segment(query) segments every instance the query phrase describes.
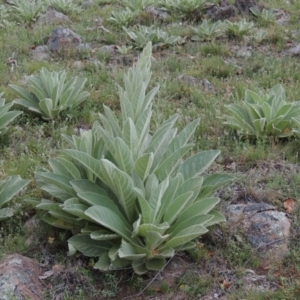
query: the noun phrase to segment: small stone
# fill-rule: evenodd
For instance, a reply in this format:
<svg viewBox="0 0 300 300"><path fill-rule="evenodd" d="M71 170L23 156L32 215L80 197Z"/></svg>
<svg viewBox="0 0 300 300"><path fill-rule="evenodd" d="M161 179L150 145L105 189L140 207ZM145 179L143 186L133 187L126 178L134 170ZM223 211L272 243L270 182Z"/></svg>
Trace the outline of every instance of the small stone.
<svg viewBox="0 0 300 300"><path fill-rule="evenodd" d="M87 43L83 43L79 44L76 48L79 52L85 52L90 51L92 50L91 46Z"/></svg>
<svg viewBox="0 0 300 300"><path fill-rule="evenodd" d="M293 46L286 51L287 54L293 56L299 56L300 54L300 44L296 44L298 45Z"/></svg>
<svg viewBox="0 0 300 300"><path fill-rule="evenodd" d="M47 45L39 45L41 46L37 46L35 49L31 50L31 54L34 59L39 61L43 60L47 60L49 57L49 50Z"/></svg>
<svg viewBox="0 0 300 300"><path fill-rule="evenodd" d="M35 231L39 229L41 225L41 220L35 216L29 219L25 222L24 227L26 230L26 231L30 232Z"/></svg>
<svg viewBox="0 0 300 300"><path fill-rule="evenodd" d="M201 87L203 91L208 92L214 92L214 89L211 83L206 79L204 79L196 78L192 76L184 75L182 74L177 77L177 80L181 81L187 84L190 84L196 86Z"/></svg>
<svg viewBox="0 0 300 300"><path fill-rule="evenodd" d="M92 0L83 0L82 2L82 6L83 8L87 8L93 5L94 3L94 1Z"/></svg>
<svg viewBox="0 0 300 300"><path fill-rule="evenodd" d="M236 15L237 14L237 10L233 5L223 6L213 5L204 10L208 17L215 21L227 19Z"/></svg>
<svg viewBox="0 0 300 300"><path fill-rule="evenodd" d="M83 70L84 66L84 63L81 61L75 61L72 66L79 70Z"/></svg>
<svg viewBox="0 0 300 300"><path fill-rule="evenodd" d="M287 12L283 9L274 9L273 11L276 15L276 23L280 25L287 25L289 23L290 17Z"/></svg>
<svg viewBox="0 0 300 300"><path fill-rule="evenodd" d="M101 52L104 52L110 55L113 55L117 53L117 49L116 45L106 45L99 48L100 53Z"/></svg>
<svg viewBox="0 0 300 300"><path fill-rule="evenodd" d="M244 49L240 49L236 54L237 57L248 58L252 56L252 52L248 50Z"/></svg>
<svg viewBox="0 0 300 300"><path fill-rule="evenodd" d="M30 235L26 240L25 242L26 246L29 246L35 242L37 242L37 235L39 231L41 228L41 220L34 216L26 221L24 225L24 227L27 233L31 234Z"/></svg>
<svg viewBox="0 0 300 300"><path fill-rule="evenodd" d="M151 15L154 19L159 19L157 20L165 21L168 17L169 15L164 10L151 6L146 6L144 10L147 14Z"/></svg>
<svg viewBox="0 0 300 300"><path fill-rule="evenodd" d="M247 270L246 270L242 277L242 279L244 290L249 291L265 292L273 290L276 290L276 285L274 282L270 281L267 280L266 276L262 275L257 275L253 270L249 269Z"/></svg>

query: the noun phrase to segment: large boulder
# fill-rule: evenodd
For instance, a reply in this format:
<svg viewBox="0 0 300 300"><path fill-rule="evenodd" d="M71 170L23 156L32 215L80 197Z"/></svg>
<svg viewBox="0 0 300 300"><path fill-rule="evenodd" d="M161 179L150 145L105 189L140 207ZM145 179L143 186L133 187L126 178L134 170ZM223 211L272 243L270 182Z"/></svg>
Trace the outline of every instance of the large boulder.
<svg viewBox="0 0 300 300"><path fill-rule="evenodd" d="M255 250L255 254L260 260L260 266L265 267L271 264L275 261L280 262L288 252L288 244L287 240L290 235L290 224L289 220L284 212L279 212L275 210L275 207L264 203L249 203L247 204L243 204L229 205L227 208L226 214L228 218L228 225L233 228L241 230L247 241Z"/></svg>
<svg viewBox="0 0 300 300"><path fill-rule="evenodd" d="M0 300L9 300L13 299L18 300L28 299L33 300L38 300L43 299L42 292L42 287L39 278L40 271L39 264L35 261L29 258L16 254L7 257L0 265Z"/></svg>
<svg viewBox="0 0 300 300"><path fill-rule="evenodd" d="M57 52L61 50L70 49L74 49L79 46L82 42L82 38L77 34L68 28L58 27L52 31L49 37L47 44L49 50L53 52Z"/></svg>

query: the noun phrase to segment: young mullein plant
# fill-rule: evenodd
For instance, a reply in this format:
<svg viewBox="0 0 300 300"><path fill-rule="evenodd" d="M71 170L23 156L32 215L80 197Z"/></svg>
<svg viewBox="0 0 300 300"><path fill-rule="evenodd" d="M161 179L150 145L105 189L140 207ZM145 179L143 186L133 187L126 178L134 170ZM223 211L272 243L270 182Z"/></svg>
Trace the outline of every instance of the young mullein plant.
<svg viewBox="0 0 300 300"><path fill-rule="evenodd" d="M226 31L229 37L237 38L241 38L250 32L254 26L253 22L248 22L244 19L240 20L242 21L236 22L231 22L227 20L226 21L226 27L225 31Z"/></svg>
<svg viewBox="0 0 300 300"><path fill-rule="evenodd" d="M15 17L17 21L21 22L22 23L30 23L35 22L40 13L46 9L44 1L32 0L33 1L23 0L7 0L8 4L10 4L10 9Z"/></svg>
<svg viewBox="0 0 300 300"><path fill-rule="evenodd" d="M211 225L225 221L224 217L214 209L220 200L212 195L217 188L232 180L230 176L219 174L205 174L205 170L212 164L220 152L216 150L202 151L189 156L194 146L191 140L199 123L199 119L194 120L180 132L174 126L179 116L174 114L154 130L150 129L151 125L153 100L159 87L147 91L151 76L152 44L148 43L141 55L137 64L124 75L124 88L118 86L121 110L120 121L110 107L104 106L104 114L99 114L101 122L96 122L91 130L82 132L81 136L65 137L71 148L63 150L63 157L49 159L51 170L40 170L34 174L40 188L52 195L52 200L29 199L37 208L47 211L44 220L55 226L73 230L74 236L69 239L69 255L79 251L86 256L99 257L94 267L101 270L119 269L131 264L136 274L143 274L150 270L163 270L167 258L174 256L177 251L194 248L196 244L193 240L206 233Z"/></svg>
<svg viewBox="0 0 300 300"><path fill-rule="evenodd" d="M248 90L245 93L244 101L239 104L226 105L226 108L233 114L229 116L224 117L228 120L224 123L237 130L240 135L247 136L262 137L269 136L277 138L282 138L291 136L294 132L292 130L294 123L294 118L297 118L300 114L300 101L296 102L287 102L284 89L283 89L282 85L276 85L267 94L258 93Z"/></svg>
<svg viewBox="0 0 300 300"><path fill-rule="evenodd" d="M257 7L253 7L249 9L262 25L265 25L274 24L276 20L276 13L271 9L268 10L264 9L261 12Z"/></svg>
<svg viewBox="0 0 300 300"><path fill-rule="evenodd" d="M266 39L267 35L267 30L261 29L257 29L259 30L254 31L252 35L251 36L251 37L255 42L260 43Z"/></svg>
<svg viewBox="0 0 300 300"><path fill-rule="evenodd" d="M22 180L20 176L19 175L16 175L8 177L5 179L0 181L0 221L1 221L9 217L13 216L14 210L13 212L13 208L9 207L2 208L4 204L5 205L31 181L29 180Z"/></svg>
<svg viewBox="0 0 300 300"><path fill-rule="evenodd" d="M145 7L154 5L156 4L157 0L123 0L122 3L125 6L123 7L129 8L131 11L136 12L142 11L146 8Z"/></svg>
<svg viewBox="0 0 300 300"><path fill-rule="evenodd" d="M82 9L80 8L79 3L81 3L77 0L78 1L70 0L46 0L46 4L51 7L55 9L57 11L66 14L73 12L81 12Z"/></svg>
<svg viewBox="0 0 300 300"><path fill-rule="evenodd" d="M9 10L6 5L2 4L0 6L0 28L7 28L15 25L14 22L10 22L9 19L10 15L9 14Z"/></svg>
<svg viewBox="0 0 300 300"><path fill-rule="evenodd" d="M131 24L134 20L137 17L138 13L137 11L133 11L128 8L118 11L112 11L111 16L111 17L107 19L108 21L116 26L122 27L123 26L127 26Z"/></svg>
<svg viewBox="0 0 300 300"><path fill-rule="evenodd" d="M193 18L196 11L198 11L198 13L200 13L204 10L206 6L208 1L206 0L159 0L158 5L164 8L168 11L181 18Z"/></svg>
<svg viewBox="0 0 300 300"><path fill-rule="evenodd" d="M128 46L128 47L124 45L120 46L117 46L117 50L120 54L125 55L126 55L130 54L132 50L132 46Z"/></svg>
<svg viewBox="0 0 300 300"><path fill-rule="evenodd" d="M130 37L134 42L137 48L142 48L146 46L148 42L153 42L151 43L155 46L153 47L158 47L174 45L180 43L181 43L185 40L179 36L172 36L170 35L166 32L160 29L153 26L148 27L146 26L138 25L138 29L128 29L124 27L123 28L123 29Z"/></svg>
<svg viewBox="0 0 300 300"><path fill-rule="evenodd" d="M5 134L6 133L8 129L7 125L11 122L18 116L23 113L21 112L23 111L9 111L10 109L13 105L13 103L11 103L5 104L5 100L3 97L2 99L3 93L0 93L0 136Z"/></svg>
<svg viewBox="0 0 300 300"><path fill-rule="evenodd" d="M14 100L14 103L24 106L31 111L41 115L45 120L56 119L59 117L60 112L66 109L72 109L77 106L89 96L89 92L81 92L87 79L79 79L73 76L70 80L66 81L66 71L51 72L44 68L43 67L39 75L32 75L27 77L29 84L29 91L23 88L12 84L9 85L18 95L21 98Z"/></svg>
<svg viewBox="0 0 300 300"><path fill-rule="evenodd" d="M193 30L195 34L191 39L195 41L201 41L206 40L206 41L210 40L214 40L218 37L222 36L224 33L225 26L224 26L223 22L219 21L214 23L210 23L205 19L201 24L199 27L192 27L192 31Z"/></svg>

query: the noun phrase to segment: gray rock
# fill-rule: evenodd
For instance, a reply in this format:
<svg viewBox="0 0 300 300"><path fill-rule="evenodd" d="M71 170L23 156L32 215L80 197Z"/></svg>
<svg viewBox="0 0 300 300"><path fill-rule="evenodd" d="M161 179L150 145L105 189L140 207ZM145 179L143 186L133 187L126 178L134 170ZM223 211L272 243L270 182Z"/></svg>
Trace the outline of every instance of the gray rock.
<svg viewBox="0 0 300 300"><path fill-rule="evenodd" d="M40 274L40 269L38 263L35 261L26 257L16 254L7 257L0 265L0 300L12 300L10 299L21 300L25 299L38 300L43 299L42 287L38 277Z"/></svg>
<svg viewBox="0 0 300 300"><path fill-rule="evenodd" d="M295 45L291 47L287 50L286 49L286 54L293 56L299 56L300 54L300 44L296 44L298 45Z"/></svg>
<svg viewBox="0 0 300 300"><path fill-rule="evenodd" d="M252 56L252 52L250 50L244 49L240 49L236 54L237 57L248 58Z"/></svg>
<svg viewBox="0 0 300 300"><path fill-rule="evenodd" d="M273 11L276 15L276 23L280 25L287 25L289 23L290 19L290 17L288 13L283 9L274 9Z"/></svg>
<svg viewBox="0 0 300 300"><path fill-rule="evenodd" d="M165 21L168 17L169 16L168 13L163 10L152 6L149 6L144 9L144 10L147 14L151 15L153 18L158 20Z"/></svg>
<svg viewBox="0 0 300 300"><path fill-rule="evenodd" d="M84 66L84 63L81 61L76 61L71 65L78 70L83 70Z"/></svg>
<svg viewBox="0 0 300 300"><path fill-rule="evenodd" d="M252 12L249 10L253 7L257 6L257 5L255 0L235 0L235 1L234 5L236 6L240 13L248 13Z"/></svg>
<svg viewBox="0 0 300 300"><path fill-rule="evenodd" d="M62 24L66 22L71 23L71 21L67 16L62 13L58 12L54 9L53 8L49 8L46 12L45 14L44 14L38 19L37 24Z"/></svg>
<svg viewBox="0 0 300 300"><path fill-rule="evenodd" d="M115 45L107 45L103 46L98 49L100 52L104 52L112 56L116 54L117 52L117 46Z"/></svg>
<svg viewBox="0 0 300 300"><path fill-rule="evenodd" d="M275 261L280 262L288 252L288 248L287 239L290 235L290 223L285 213L281 212L275 211L275 207L264 203L251 203L247 204L228 205L226 212L229 225L241 229L248 243L256 250L256 254L260 260L261 266L267 266Z"/></svg>
<svg viewBox="0 0 300 300"><path fill-rule="evenodd" d="M87 8L93 5L94 3L94 1L92 0L83 0L82 2L82 6L83 8Z"/></svg>
<svg viewBox="0 0 300 300"><path fill-rule="evenodd" d="M49 57L49 49L47 45L39 45L41 46L37 46L35 49L31 50L31 54L34 59L39 61L43 60L47 60Z"/></svg>
<svg viewBox="0 0 300 300"><path fill-rule="evenodd" d="M60 27L55 29L51 32L51 33L48 40L47 45L50 51L55 52L66 49L70 49L78 47L82 42L82 40L80 36L71 30L67 28Z"/></svg>
<svg viewBox="0 0 300 300"><path fill-rule="evenodd" d="M24 227L26 231L29 235L25 242L26 246L28 246L38 241L37 237L39 232L41 232L42 224L41 225L41 220L34 216L26 221L24 225Z"/></svg>
<svg viewBox="0 0 300 300"><path fill-rule="evenodd" d="M267 280L266 276L256 274L253 270L249 269L247 269L243 275L242 278L243 286L244 290L251 291L263 292L272 291L277 289L277 284L276 286L275 282L269 281Z"/></svg>
<svg viewBox="0 0 300 300"><path fill-rule="evenodd" d="M76 61L71 65L75 68L79 70L84 70L85 68L94 69L95 71L99 71L99 70L104 68L104 66L98 59L94 58L90 58L90 59L83 61Z"/></svg>
<svg viewBox="0 0 300 300"><path fill-rule="evenodd" d="M237 10L233 5L221 6L215 5L211 5L213 6L208 7L205 11L208 17L215 21L227 19L236 15L237 14Z"/></svg>
<svg viewBox="0 0 300 300"><path fill-rule="evenodd" d="M91 46L87 43L83 43L79 44L76 48L79 52L85 52L90 51L92 50Z"/></svg>
<svg viewBox="0 0 300 300"><path fill-rule="evenodd" d="M194 78L196 77L185 75L179 75L176 79L185 83L200 87L201 87L203 91L208 92L214 92L214 89L211 83L206 79Z"/></svg>
<svg viewBox="0 0 300 300"><path fill-rule="evenodd" d="M175 256L169 261L164 269L160 274L160 276L157 276L155 280L151 283L150 288L158 290L160 289L162 282L166 283L169 287L173 287L188 269L189 268L188 263L187 263L181 259Z"/></svg>

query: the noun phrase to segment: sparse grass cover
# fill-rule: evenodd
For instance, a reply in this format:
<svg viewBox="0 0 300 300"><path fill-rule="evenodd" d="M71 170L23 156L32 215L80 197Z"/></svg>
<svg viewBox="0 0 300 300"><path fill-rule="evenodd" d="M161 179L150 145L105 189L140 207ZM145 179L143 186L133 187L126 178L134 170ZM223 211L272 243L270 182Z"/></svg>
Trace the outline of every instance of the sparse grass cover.
<svg viewBox="0 0 300 300"><path fill-rule="evenodd" d="M268 0L257 0L257 8L246 14L239 13L218 23L207 14L206 3L219 1L143 1L95 0L89 4L85 1L35 1L14 0L0 2L0 92L9 110L19 115L4 126L6 133L0 136L0 183L11 177L30 181L25 190L7 204L14 209L14 217L2 220L0 226L0 258L16 252L34 258L41 262L47 259L51 264L65 265L64 272L47 280L53 290L45 292L44 300L63 295L63 299L96 299L113 298L145 299L150 298L169 299L178 294L184 299L198 299L218 289L229 299L266 300L299 299L300 281L300 235L300 170L299 166L300 122L297 116L291 115L293 126L285 130L284 124L271 126L269 131L283 137L271 140L268 134L261 134L259 139L238 132L224 123L223 116L234 117L228 108L241 107L247 90L265 95L279 83L284 90L286 103L295 103L300 100L300 77L299 54L291 55L288 49L300 42L298 15L300 1ZM113 111L118 122L123 119L118 94L118 85L123 87L123 75L137 62L143 48L150 39L158 44L153 49L149 91L159 84L160 90L153 103L150 130L151 135L167 120L176 113L178 133L199 116L201 121L189 143L195 144L182 160L200 151L221 150L220 154L205 175L225 173L238 179L234 184L219 189L215 196L221 199L217 210L223 213L228 204L242 201L265 202L275 206L278 211L286 212L282 202L288 198L296 200L295 209L290 213L291 233L289 240L290 254L281 262L276 262L264 269L259 266L255 250L248 245L238 229L230 228L225 222L212 228L210 232L196 241L200 246L186 252L177 252L180 260L188 265L188 272L173 283L163 281L159 286L144 289L148 283L156 277L156 272L141 277L134 274L130 264L118 271L102 272L93 268L98 261L97 257L67 256L68 240L73 238L85 224L77 219L64 227L73 232L43 224L30 245L24 243L30 234L23 227L25 222L35 215L42 217L41 212L24 200L32 198L55 202L59 199L40 189L34 175L48 172L49 158L54 168L69 159L76 164L76 158L63 153L71 141L61 136L73 136L74 149L79 148L78 141L91 134L94 122L99 120L98 114ZM60 113L59 117L47 121L14 102L17 94L8 85L27 87L29 75L38 76L44 67L51 72L66 72L66 78L86 78L83 89L91 94L83 102ZM67 27L81 36L84 43L89 43L91 49L81 52L72 50L61 53L50 53L46 60L36 60L30 50L47 43L47 36L58 26ZM267 291L245 290L243 278L248 268L276 283L276 289ZM50 2L69 17L72 23L58 24L42 24L35 21L47 10ZM260 121L255 121L259 132L264 132L264 117L269 116L268 107L264 104L264 113L259 112ZM77 176L87 173L91 181L100 182L96 175L77 166ZM179 75L193 76L196 80L189 82L178 80ZM126 7L136 16L126 21ZM116 258L115 246L107 255L111 260ZM229 285L224 270L234 274ZM161 9L156 11L144 10L148 4ZM119 22L113 12L124 13ZM110 127L103 116L100 124ZM80 147L86 152L90 151L83 142ZM207 88L203 79L208 80L212 88ZM110 46L110 51L104 51L102 46ZM162 18L159 13L170 13ZM49 183L48 191L54 190ZM68 205L79 204L75 201ZM86 232L94 228L86 228Z"/></svg>

